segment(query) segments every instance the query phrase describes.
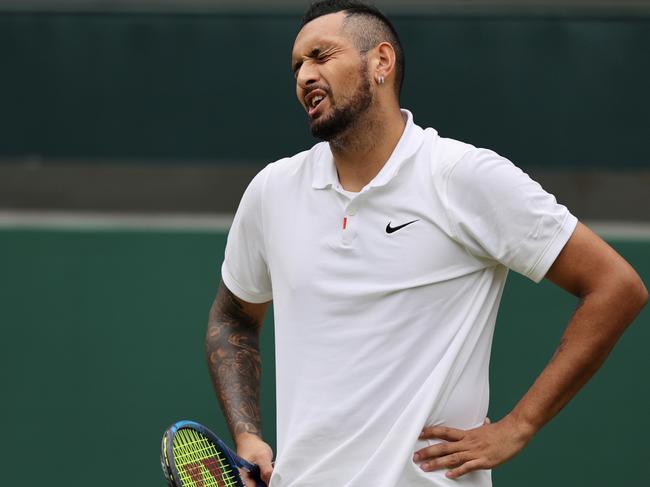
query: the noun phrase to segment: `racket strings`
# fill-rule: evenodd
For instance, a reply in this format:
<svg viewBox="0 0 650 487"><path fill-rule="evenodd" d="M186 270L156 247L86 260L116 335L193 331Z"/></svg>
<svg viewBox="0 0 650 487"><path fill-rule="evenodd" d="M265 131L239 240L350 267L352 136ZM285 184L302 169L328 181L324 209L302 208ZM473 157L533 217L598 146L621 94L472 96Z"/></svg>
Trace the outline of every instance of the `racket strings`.
<svg viewBox="0 0 650 487"><path fill-rule="evenodd" d="M173 453L178 473L184 486L193 487L237 487L241 485L238 479L238 474L235 469L226 459L222 452L217 449L215 445L204 436L192 429L179 429L175 435L173 445Z"/></svg>

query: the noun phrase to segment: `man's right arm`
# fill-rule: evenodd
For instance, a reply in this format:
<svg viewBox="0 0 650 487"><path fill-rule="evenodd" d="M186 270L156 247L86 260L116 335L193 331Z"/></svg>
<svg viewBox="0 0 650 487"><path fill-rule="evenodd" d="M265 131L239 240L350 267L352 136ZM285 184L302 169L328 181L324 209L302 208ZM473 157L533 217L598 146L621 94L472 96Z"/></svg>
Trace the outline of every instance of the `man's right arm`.
<svg viewBox="0 0 650 487"><path fill-rule="evenodd" d="M263 478L268 484L272 468L272 450L261 438L261 423L259 401L261 362L259 346L259 336L266 311L270 303L253 304L243 301L234 295L222 282L219 287L215 300L210 311L205 343L208 366L214 387L225 416L230 431L236 444L238 454L260 466Z"/></svg>

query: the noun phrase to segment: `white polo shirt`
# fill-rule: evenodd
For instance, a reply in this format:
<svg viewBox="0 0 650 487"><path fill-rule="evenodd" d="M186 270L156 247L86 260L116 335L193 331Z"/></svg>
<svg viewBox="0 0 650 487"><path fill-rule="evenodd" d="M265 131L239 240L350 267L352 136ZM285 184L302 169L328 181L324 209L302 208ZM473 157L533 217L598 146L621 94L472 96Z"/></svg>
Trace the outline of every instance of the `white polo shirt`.
<svg viewBox="0 0 650 487"><path fill-rule="evenodd" d="M277 459L270 487L303 487L490 486L490 471L473 472L456 481L445 478L445 471L424 473L412 461L413 452L426 444L417 440L423 426L439 424L468 429L482 424L488 409L488 369L493 330L508 267L540 282L575 228L576 218L518 168L494 152L440 137L435 130L415 126L410 113L403 111L408 123L396 149L378 175L359 194L342 191L328 143L316 144L312 149L268 165L254 179L244 194L229 234L222 274L225 285L239 298L255 303L273 300L275 317L277 406Z"/></svg>

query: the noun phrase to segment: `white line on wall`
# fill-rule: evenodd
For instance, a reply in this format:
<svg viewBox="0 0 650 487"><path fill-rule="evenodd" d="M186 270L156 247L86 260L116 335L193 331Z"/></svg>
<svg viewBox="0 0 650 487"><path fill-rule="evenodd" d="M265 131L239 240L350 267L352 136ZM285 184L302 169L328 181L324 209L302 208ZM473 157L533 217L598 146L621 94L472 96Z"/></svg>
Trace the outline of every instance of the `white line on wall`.
<svg viewBox="0 0 650 487"><path fill-rule="evenodd" d="M157 213L153 214L137 213L75 212L54 211L50 212L18 210L0 210L0 229L40 229L68 231L80 230L87 231L119 231L123 230L140 231L203 232L223 233L228 231L233 219L233 214L203 213L182 214L178 213ZM597 220L591 220L584 223L602 237L607 239L638 240L650 240L650 222L628 222Z"/></svg>
<svg viewBox="0 0 650 487"><path fill-rule="evenodd" d="M234 216L230 214L199 214L161 213L151 214L135 213L53 212L0 210L0 229L25 229L78 230L116 231L125 230L141 231L204 232L225 232L229 229Z"/></svg>

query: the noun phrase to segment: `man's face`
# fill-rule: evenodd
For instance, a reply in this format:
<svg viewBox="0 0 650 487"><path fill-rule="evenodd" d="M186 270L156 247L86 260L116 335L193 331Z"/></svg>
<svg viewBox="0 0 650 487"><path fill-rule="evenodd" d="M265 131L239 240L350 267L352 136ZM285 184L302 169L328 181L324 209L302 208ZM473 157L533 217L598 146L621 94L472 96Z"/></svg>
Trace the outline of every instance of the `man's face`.
<svg viewBox="0 0 650 487"><path fill-rule="evenodd" d="M366 59L358 51L349 35L342 30L345 13L340 12L320 17L306 24L296 38L292 54L292 66L296 80L296 93L299 101L307 112L312 135L323 140L331 140L349 129L370 106L373 98Z"/></svg>

